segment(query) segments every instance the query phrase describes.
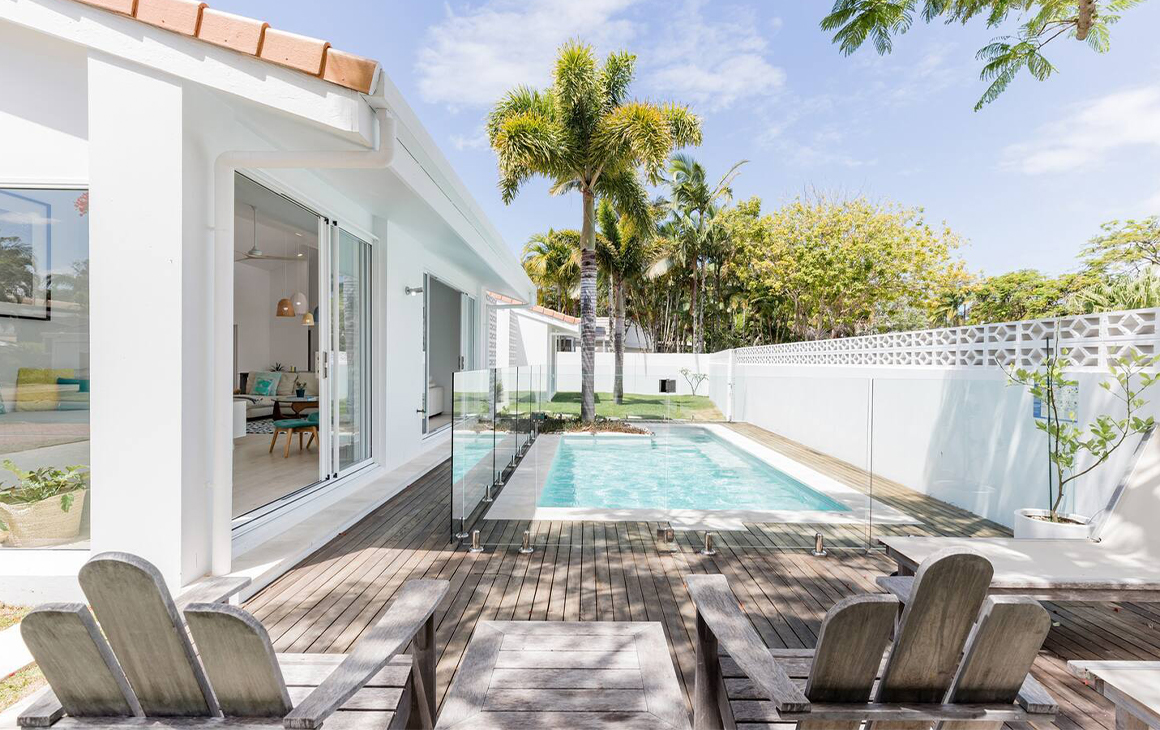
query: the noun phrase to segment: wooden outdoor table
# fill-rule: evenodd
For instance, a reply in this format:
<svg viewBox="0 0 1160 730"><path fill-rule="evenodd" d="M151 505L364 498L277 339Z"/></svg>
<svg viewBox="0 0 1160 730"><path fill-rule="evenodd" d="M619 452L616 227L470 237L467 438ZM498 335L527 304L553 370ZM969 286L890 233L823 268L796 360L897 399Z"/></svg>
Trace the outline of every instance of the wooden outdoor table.
<svg viewBox="0 0 1160 730"><path fill-rule="evenodd" d="M1115 726L1117 730L1143 730L1147 728L1160 728L1160 661L1068 661L1068 669L1075 675L1081 678L1115 704L1116 708Z"/></svg>
<svg viewBox="0 0 1160 730"><path fill-rule="evenodd" d="M653 622L542 622L480 621L475 630L438 718L437 728L532 729L579 728L691 728L688 712L672 662L661 624Z"/></svg>

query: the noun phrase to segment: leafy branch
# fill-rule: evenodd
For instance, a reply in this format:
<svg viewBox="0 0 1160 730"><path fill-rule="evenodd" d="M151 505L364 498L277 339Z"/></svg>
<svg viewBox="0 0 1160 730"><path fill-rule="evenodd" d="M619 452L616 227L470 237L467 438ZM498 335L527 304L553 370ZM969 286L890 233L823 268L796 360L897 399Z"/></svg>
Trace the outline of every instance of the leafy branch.
<svg viewBox="0 0 1160 730"><path fill-rule="evenodd" d="M1059 411L1059 394L1061 390L1078 385L1078 381L1068 376L1066 351L1048 357L1042 368L1034 370L1019 368L1012 371L1003 368L1011 384L1021 385L1046 405L1047 419L1035 423L1036 427L1048 435L1049 459L1056 473L1057 492L1050 508L1052 522L1060 522L1058 512L1067 492L1067 486L1102 465L1131 435L1145 433L1155 426L1154 418L1137 415L1146 403L1142 394L1160 378L1160 374L1150 373L1160 362L1160 356L1146 356L1131 348L1127 353L1111 360L1107 366L1112 379L1101 381L1098 385L1124 404L1124 418L1116 418L1108 414L1100 414L1088 427L1087 435L1074 421L1074 413L1062 420ZM1076 468L1081 451L1093 458L1093 462L1085 468Z"/></svg>
<svg viewBox="0 0 1160 730"><path fill-rule="evenodd" d="M998 37L978 51L975 58L985 62L979 78L990 83L975 107L977 111L1000 96L1024 68L1037 80L1046 80L1057 70L1040 51L1058 37L1066 36L1085 43L1095 52L1104 53L1110 48L1110 27L1119 21L1124 11L1144 0L924 0L920 12L917 0L836 0L831 12L821 22L821 29L834 33L833 40L844 55L850 55L870 39L880 56L893 51L893 36L905 34L911 27L917 12L926 24L941 18L945 24L957 23L964 24L977 17L984 16L987 27L995 28L1004 25L1013 15L1021 21L1016 33Z"/></svg>
<svg viewBox="0 0 1160 730"><path fill-rule="evenodd" d="M2 462L3 467L17 476L17 484L10 486L0 485L0 503L13 504L30 504L57 496L60 496L60 507L62 512L70 512L77 491L86 487L88 483L88 470L85 466L43 467L29 471L21 469L11 460L7 459ZM8 526L0 520L0 529L8 530Z"/></svg>

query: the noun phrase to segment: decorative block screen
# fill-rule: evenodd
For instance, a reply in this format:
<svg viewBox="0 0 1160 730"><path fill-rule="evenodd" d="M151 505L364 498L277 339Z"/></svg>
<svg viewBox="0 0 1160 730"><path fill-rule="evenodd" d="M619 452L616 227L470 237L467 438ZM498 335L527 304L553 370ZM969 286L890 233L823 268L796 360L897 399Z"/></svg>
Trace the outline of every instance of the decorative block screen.
<svg viewBox="0 0 1160 730"><path fill-rule="evenodd" d="M753 364L957 368L992 368L997 366L1034 367L1042 362L1050 337L1051 346L1066 354L1075 368L1105 369L1107 360L1133 347L1146 356L1160 353L1160 309L1145 309L1045 319L883 334L742 348L735 350L737 364Z"/></svg>

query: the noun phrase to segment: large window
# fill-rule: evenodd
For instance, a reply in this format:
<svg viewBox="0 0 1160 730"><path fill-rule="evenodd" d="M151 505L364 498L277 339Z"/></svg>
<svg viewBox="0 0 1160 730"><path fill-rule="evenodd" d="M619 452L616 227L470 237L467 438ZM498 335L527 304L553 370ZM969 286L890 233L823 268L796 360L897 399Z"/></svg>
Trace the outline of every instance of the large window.
<svg viewBox="0 0 1160 730"><path fill-rule="evenodd" d="M86 190L0 188L0 464L0 548L87 548L89 532L89 402L91 387L89 372L89 283L88 194Z"/></svg>

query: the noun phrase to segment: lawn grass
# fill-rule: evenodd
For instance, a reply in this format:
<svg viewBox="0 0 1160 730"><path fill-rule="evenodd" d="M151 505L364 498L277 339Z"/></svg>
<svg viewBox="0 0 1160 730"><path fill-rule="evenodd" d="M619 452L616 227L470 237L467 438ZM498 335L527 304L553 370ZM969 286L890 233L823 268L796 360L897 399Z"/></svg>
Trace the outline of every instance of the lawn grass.
<svg viewBox="0 0 1160 730"><path fill-rule="evenodd" d="M5 678L0 678L0 710L5 709L44 684L44 678L39 669L34 665L21 670ZM0 631L8 628L18 623L29 611L29 607L11 605L0 603Z"/></svg>
<svg viewBox="0 0 1160 730"><path fill-rule="evenodd" d="M37 666L32 665L15 673L4 679L0 680L0 710L7 708L45 684L45 680L42 673Z"/></svg>
<svg viewBox="0 0 1160 730"><path fill-rule="evenodd" d="M11 605L0 603L0 630L7 628L19 622L30 609L29 607Z"/></svg>
<svg viewBox="0 0 1160 730"><path fill-rule="evenodd" d="M638 417L644 419L711 420L723 420L723 416L707 396L677 395L656 395L624 394L623 404L616 404L612 393L596 393L596 413L598 417L615 418ZM555 395L545 407L547 412L580 415L581 394L577 392L560 392Z"/></svg>

